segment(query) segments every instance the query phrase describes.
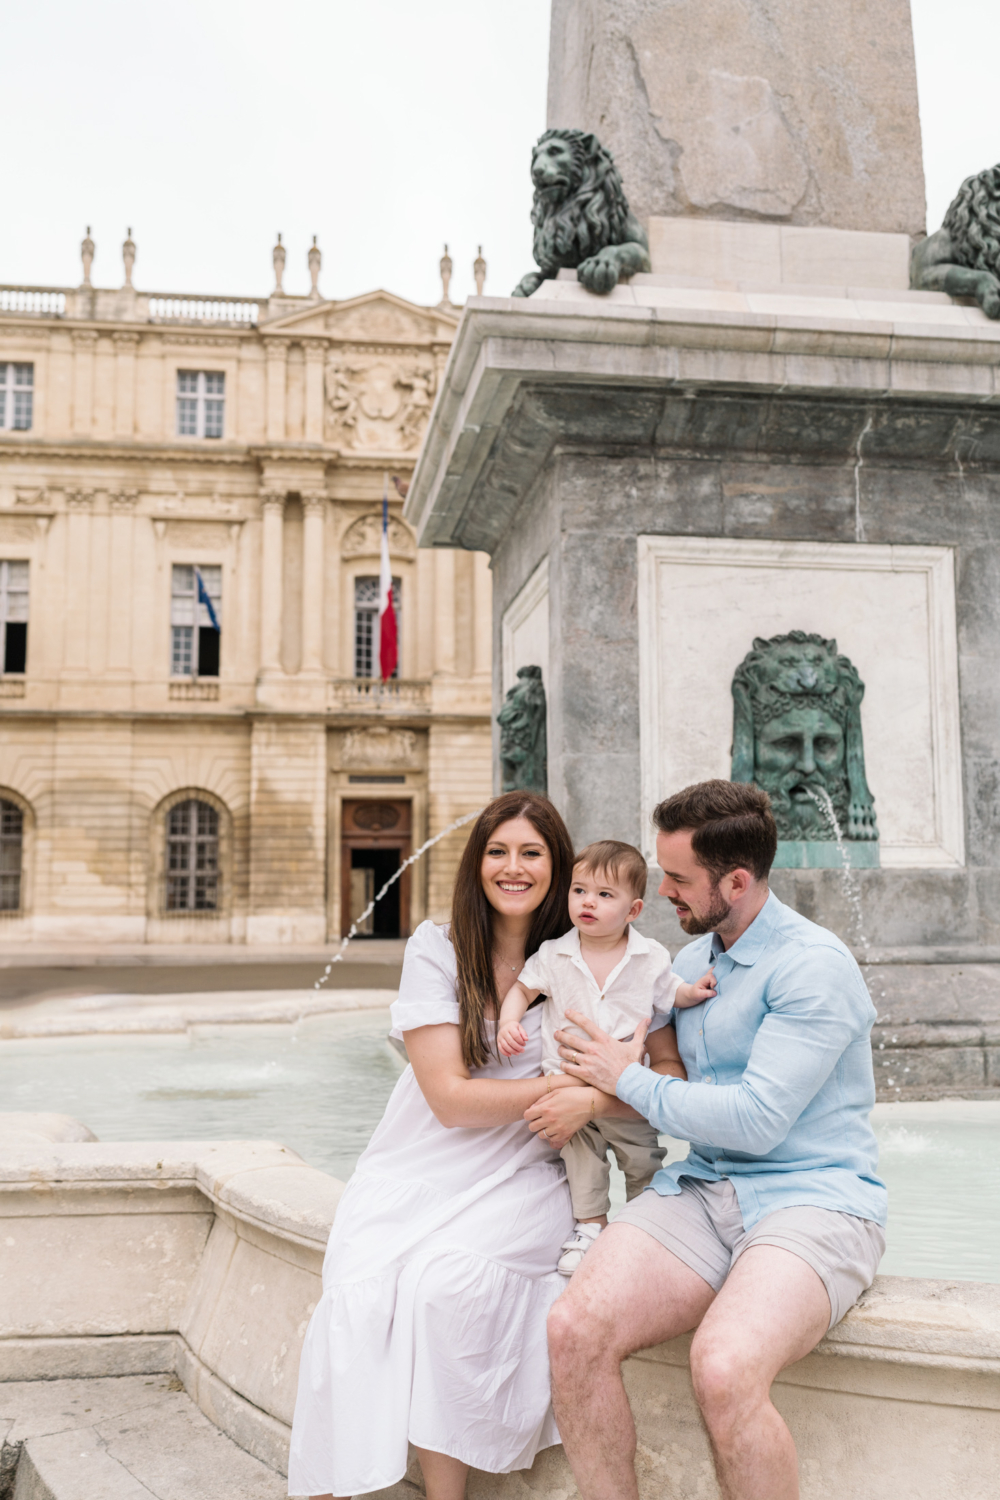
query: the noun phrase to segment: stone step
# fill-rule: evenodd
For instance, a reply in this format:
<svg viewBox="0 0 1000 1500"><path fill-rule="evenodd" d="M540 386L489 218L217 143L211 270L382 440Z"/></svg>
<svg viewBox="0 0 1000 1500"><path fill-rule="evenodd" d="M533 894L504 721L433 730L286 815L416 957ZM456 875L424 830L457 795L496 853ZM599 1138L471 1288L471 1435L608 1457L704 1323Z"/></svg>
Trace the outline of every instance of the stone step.
<svg viewBox="0 0 1000 1500"><path fill-rule="evenodd" d="M14 1500L284 1500L288 1489L282 1476L240 1448L216 1428L192 1402L173 1375L164 1375L0 1383L0 1498Z"/></svg>

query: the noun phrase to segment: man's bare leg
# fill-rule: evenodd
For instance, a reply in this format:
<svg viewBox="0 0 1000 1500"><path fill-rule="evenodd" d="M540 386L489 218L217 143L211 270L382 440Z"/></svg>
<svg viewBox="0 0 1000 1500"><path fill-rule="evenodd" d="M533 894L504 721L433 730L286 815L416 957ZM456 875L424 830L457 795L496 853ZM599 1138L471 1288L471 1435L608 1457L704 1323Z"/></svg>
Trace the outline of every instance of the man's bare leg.
<svg viewBox="0 0 1000 1500"><path fill-rule="evenodd" d="M677 1336L697 1326L715 1296L709 1284L644 1231L631 1225L612 1225L597 1239L548 1317L554 1408L560 1433L583 1500L636 1500L635 1429L621 1374L621 1362L628 1354Z"/></svg>
<svg viewBox="0 0 1000 1500"><path fill-rule="evenodd" d="M428 1500L464 1500L469 1466L453 1457L421 1448L415 1448L423 1475Z"/></svg>
<svg viewBox="0 0 1000 1500"><path fill-rule="evenodd" d="M691 1347L691 1370L694 1389L713 1447L718 1479L724 1500L799 1500L798 1468L794 1443L788 1428L770 1400L770 1387L777 1373L810 1352L826 1333L830 1317L830 1301L821 1279L803 1259L781 1248L764 1245L750 1248L740 1258L699 1326Z"/></svg>

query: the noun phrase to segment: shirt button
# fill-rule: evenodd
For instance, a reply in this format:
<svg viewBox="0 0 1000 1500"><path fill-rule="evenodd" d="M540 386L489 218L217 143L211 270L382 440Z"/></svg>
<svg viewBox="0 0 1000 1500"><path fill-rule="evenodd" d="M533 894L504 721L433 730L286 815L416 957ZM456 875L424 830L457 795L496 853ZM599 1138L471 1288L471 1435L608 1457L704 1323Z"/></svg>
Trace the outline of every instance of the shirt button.
<svg viewBox="0 0 1000 1500"><path fill-rule="evenodd" d="M706 1078L702 1081L707 1085L712 1085L715 1081L711 1078Z"/></svg>
<svg viewBox="0 0 1000 1500"><path fill-rule="evenodd" d="M703 1036L703 1029L700 1029L699 1032L699 1036Z"/></svg>

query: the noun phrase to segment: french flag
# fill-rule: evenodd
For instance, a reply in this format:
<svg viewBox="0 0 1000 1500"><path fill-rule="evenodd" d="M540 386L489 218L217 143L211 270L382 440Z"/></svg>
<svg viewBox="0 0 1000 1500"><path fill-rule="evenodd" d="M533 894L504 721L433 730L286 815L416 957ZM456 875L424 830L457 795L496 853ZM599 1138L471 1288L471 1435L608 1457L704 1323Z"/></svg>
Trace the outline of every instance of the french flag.
<svg viewBox="0 0 1000 1500"><path fill-rule="evenodd" d="M379 609L380 642L379 655L382 682L388 681L396 670L398 658L398 643L397 622L393 596L392 577L388 538L389 505L386 484L383 501L380 570Z"/></svg>

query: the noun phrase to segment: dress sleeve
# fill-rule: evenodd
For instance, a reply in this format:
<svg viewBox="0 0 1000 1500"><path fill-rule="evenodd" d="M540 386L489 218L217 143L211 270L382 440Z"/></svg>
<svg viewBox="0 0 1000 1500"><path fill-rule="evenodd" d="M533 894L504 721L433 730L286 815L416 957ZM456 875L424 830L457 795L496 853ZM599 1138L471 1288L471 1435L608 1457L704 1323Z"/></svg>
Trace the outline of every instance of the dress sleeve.
<svg viewBox="0 0 1000 1500"><path fill-rule="evenodd" d="M400 1041L405 1031L429 1025L459 1023L459 1007L456 994L457 968L453 948L445 930L429 920L420 924L407 943L398 995L390 1010L392 1025L391 1035Z"/></svg>

